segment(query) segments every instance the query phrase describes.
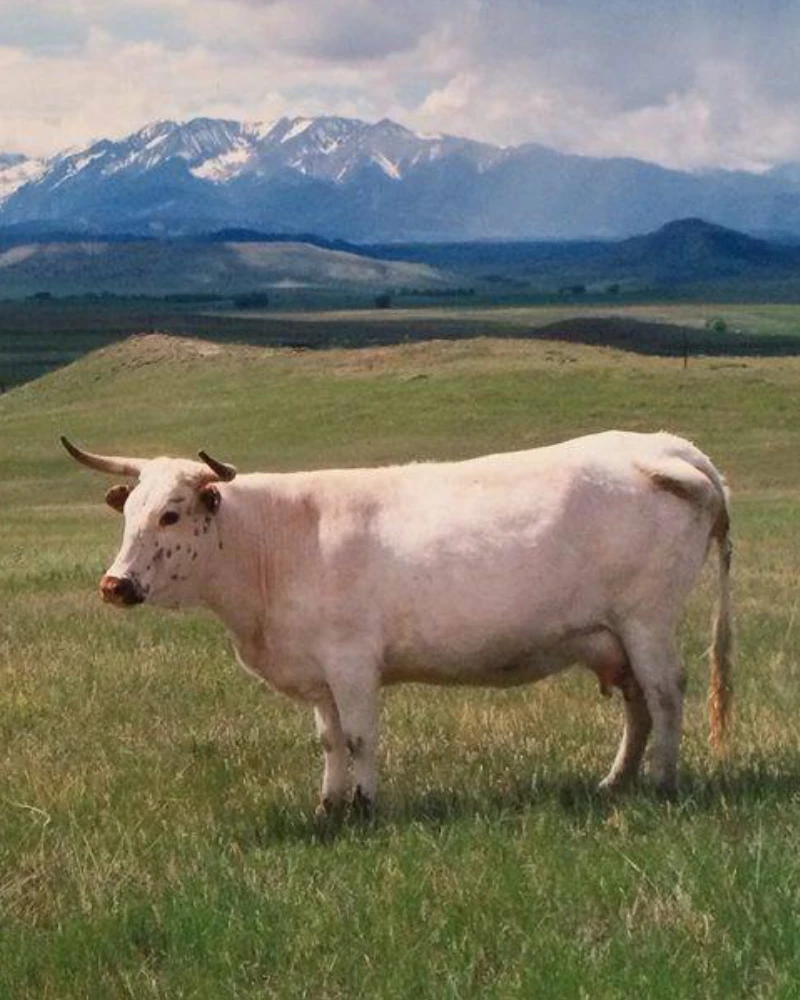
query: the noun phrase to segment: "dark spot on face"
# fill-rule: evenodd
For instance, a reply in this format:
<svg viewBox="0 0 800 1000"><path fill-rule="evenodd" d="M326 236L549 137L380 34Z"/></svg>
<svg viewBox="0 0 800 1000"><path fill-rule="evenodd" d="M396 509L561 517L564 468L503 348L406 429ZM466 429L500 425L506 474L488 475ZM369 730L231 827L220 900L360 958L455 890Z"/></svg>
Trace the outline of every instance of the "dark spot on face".
<svg viewBox="0 0 800 1000"><path fill-rule="evenodd" d="M172 574L171 576L171 580L176 581L180 578L179 577L177 574Z"/></svg>
<svg viewBox="0 0 800 1000"><path fill-rule="evenodd" d="M181 550L181 546L182 545L178 544L176 546L176 552Z"/></svg>
<svg viewBox="0 0 800 1000"><path fill-rule="evenodd" d="M172 552L171 548L166 551L166 557L167 559L171 558Z"/></svg>
<svg viewBox="0 0 800 1000"><path fill-rule="evenodd" d="M218 544L219 550L222 550L223 548L223 543L220 541Z"/></svg>
<svg viewBox="0 0 800 1000"><path fill-rule="evenodd" d="M196 560L197 556L197 552L196 551L192 553L192 559L193 561Z"/></svg>
<svg viewBox="0 0 800 1000"><path fill-rule="evenodd" d="M194 536L197 537L199 536L199 530L200 529L196 528L194 530Z"/></svg>
<svg viewBox="0 0 800 1000"><path fill-rule="evenodd" d="M208 533L208 525L206 524L203 529L203 533L206 534Z"/></svg>

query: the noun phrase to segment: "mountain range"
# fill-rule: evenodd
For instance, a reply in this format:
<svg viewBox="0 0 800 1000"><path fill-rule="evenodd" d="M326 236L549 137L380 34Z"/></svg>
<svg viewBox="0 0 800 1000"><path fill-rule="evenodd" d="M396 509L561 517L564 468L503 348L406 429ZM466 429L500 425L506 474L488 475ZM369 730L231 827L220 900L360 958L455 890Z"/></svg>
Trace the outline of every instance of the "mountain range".
<svg viewBox="0 0 800 1000"><path fill-rule="evenodd" d="M158 121L121 140L102 139L44 160L0 152L0 229L24 235L57 231L87 235L190 236L235 226L282 234L315 233L321 237L358 242L508 240L619 239L658 228L672 220L694 216L752 234L780 234L788 238L800 237L800 165L788 163L763 174L734 171L684 172L629 158L596 158L564 154L533 144L505 148L449 135L421 135L387 119L374 123L339 117L295 118L262 124L203 118L184 123Z"/></svg>

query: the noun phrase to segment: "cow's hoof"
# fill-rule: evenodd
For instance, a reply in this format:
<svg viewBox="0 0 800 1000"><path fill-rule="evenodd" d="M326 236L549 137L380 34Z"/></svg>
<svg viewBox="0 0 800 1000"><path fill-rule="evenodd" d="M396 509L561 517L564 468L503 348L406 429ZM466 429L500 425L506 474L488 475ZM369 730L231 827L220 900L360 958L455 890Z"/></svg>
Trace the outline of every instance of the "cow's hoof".
<svg viewBox="0 0 800 1000"><path fill-rule="evenodd" d="M678 800L678 791L676 782L671 781L669 782L660 782L655 785L655 794L660 801L667 802L674 802Z"/></svg>
<svg viewBox="0 0 800 1000"><path fill-rule="evenodd" d="M374 814L374 804L372 798L365 794L359 784L356 788L352 801L352 811L354 816L361 820L369 820L373 818Z"/></svg>
<svg viewBox="0 0 800 1000"><path fill-rule="evenodd" d="M609 774L598 784L597 789L600 794L611 796L615 796L629 791L636 785L638 777L636 774L621 774L615 775Z"/></svg>
<svg viewBox="0 0 800 1000"><path fill-rule="evenodd" d="M342 799L334 799L327 797L322 797L315 811L314 816L315 823L319 825L331 825L340 823L344 817L346 810L346 802Z"/></svg>
<svg viewBox="0 0 800 1000"><path fill-rule="evenodd" d="M613 778L609 776L601 781L597 787L597 791L602 795L609 796L615 796L621 794L629 787L630 783L628 780L621 778Z"/></svg>

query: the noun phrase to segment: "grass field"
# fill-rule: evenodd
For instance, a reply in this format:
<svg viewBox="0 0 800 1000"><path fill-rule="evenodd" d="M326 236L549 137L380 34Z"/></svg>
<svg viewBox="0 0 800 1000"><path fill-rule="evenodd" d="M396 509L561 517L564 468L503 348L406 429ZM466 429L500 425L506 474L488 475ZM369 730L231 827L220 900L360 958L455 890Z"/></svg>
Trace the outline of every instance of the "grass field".
<svg viewBox="0 0 800 1000"><path fill-rule="evenodd" d="M465 998L794 997L800 993L800 688L798 568L800 564L800 358L692 358L692 364L564 343L480 339L301 353L150 337L115 345L0 397L0 759L0 997L21 1000L104 998ZM375 823L322 832L311 822L321 765L309 712L260 687L236 667L222 627L203 613L113 612L96 599L96 580L116 550L121 521L101 503L108 481L73 464L56 444L60 432L93 449L114 453L195 453L200 446L248 471L447 457L542 444L610 426L670 430L691 436L726 471L734 491L735 591L738 628L735 725L726 760L716 762L707 748L706 661L714 575L710 570L692 601L681 639L690 678L680 800L661 804L644 789L611 803L592 790L614 757L622 711L582 672L507 693L402 687L384 699L381 804Z"/></svg>
<svg viewBox="0 0 800 1000"><path fill-rule="evenodd" d="M220 343L247 343L254 346L291 346L302 348L352 347L474 337L541 338L616 347L639 353L693 357L698 355L791 356L800 355L800 305L668 302L524 304L472 303L467 307L453 304L377 310L361 302L358 308L344 295L319 301L307 291L298 301L274 295L271 310L214 311L196 304L140 299L122 300L0 301L0 392L67 364L96 349L135 334L157 331L205 338ZM724 323L724 333L706 328L713 321Z"/></svg>

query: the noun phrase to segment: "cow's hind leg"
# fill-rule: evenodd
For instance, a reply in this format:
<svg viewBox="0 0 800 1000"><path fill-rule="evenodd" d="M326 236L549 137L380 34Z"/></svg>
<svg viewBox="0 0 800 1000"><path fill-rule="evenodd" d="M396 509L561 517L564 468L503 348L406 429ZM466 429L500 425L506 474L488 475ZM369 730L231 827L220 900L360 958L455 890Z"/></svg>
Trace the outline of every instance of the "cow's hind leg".
<svg viewBox="0 0 800 1000"><path fill-rule="evenodd" d="M347 749L334 699L330 697L315 705L314 709L317 732L323 749L324 759L324 771L318 815L322 816L335 813L343 804L347 795L349 779Z"/></svg>
<svg viewBox="0 0 800 1000"><path fill-rule="evenodd" d="M637 777L646 746L652 727L652 720L643 691L628 669L620 685L622 689L625 721L623 734L615 760L608 774L600 784L601 789L612 791L623 789Z"/></svg>
<svg viewBox="0 0 800 1000"><path fill-rule="evenodd" d="M652 720L653 742L651 769L656 788L666 796L673 796L677 789L677 762L682 730L683 710L683 672L677 655L673 631L662 628L655 629L641 626L627 629L623 639L631 670L643 693L645 706Z"/></svg>

